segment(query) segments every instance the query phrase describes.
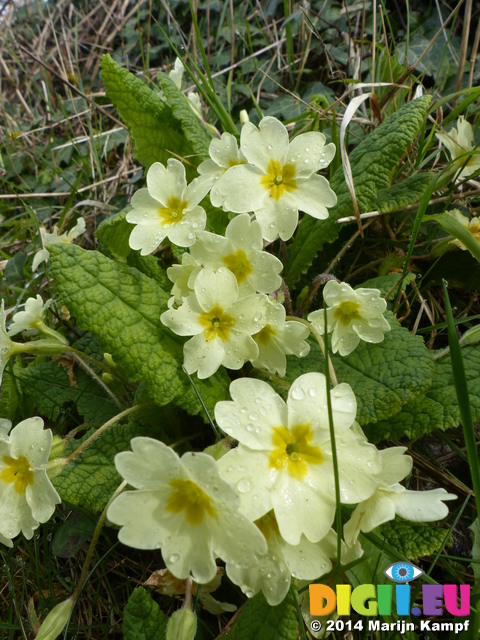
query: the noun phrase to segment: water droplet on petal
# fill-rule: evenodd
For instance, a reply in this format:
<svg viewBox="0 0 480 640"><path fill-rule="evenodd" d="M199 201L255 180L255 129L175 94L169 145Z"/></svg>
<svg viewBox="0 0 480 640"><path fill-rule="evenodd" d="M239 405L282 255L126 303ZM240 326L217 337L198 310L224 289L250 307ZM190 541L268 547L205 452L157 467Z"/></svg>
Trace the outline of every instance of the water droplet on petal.
<svg viewBox="0 0 480 640"><path fill-rule="evenodd" d="M179 555L177 554L172 554L168 559L169 562L172 563L176 563L179 559Z"/></svg>

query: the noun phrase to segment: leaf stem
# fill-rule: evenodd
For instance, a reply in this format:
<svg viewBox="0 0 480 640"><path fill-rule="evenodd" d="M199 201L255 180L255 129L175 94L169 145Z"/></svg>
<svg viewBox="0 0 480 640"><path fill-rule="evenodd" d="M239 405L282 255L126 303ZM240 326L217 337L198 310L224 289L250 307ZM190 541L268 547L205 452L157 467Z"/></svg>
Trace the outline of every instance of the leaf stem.
<svg viewBox="0 0 480 640"><path fill-rule="evenodd" d="M338 381L330 356L326 350L325 345L323 338L319 332L315 328L311 323L304 319L294 316L287 316L285 320L296 321L301 323L308 328L313 335L317 341L321 350L323 356L326 362L328 362L329 376L332 382L333 386L338 386Z"/></svg>
<svg viewBox="0 0 480 640"><path fill-rule="evenodd" d="M153 401L137 405L136 405L123 411L112 418L100 427L99 427L95 433L84 441L79 446L67 459L67 464L71 463L74 460L95 440L110 427L112 426L128 415L153 404Z"/></svg>

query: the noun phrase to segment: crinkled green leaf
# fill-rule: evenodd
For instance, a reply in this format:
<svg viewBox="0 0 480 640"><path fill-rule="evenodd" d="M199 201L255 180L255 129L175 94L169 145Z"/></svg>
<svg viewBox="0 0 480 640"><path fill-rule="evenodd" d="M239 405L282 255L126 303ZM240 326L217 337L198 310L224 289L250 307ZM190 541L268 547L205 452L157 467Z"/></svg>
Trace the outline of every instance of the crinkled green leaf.
<svg viewBox="0 0 480 640"><path fill-rule="evenodd" d="M417 395L430 387L434 370L434 363L432 355L425 346L423 339L410 333L406 328L402 328L389 311L384 313L393 329L386 333L384 341L378 344L373 344L362 341L352 353L344 357L333 355L332 360L338 380L349 384L354 391L357 401L357 421L362 425L386 419L399 412L403 406ZM324 361L317 343L311 342L311 353L305 358L288 357L287 380L292 381L301 374L311 371L324 371Z"/></svg>
<svg viewBox="0 0 480 640"><path fill-rule="evenodd" d="M168 618L153 599L149 592L142 587L137 587L132 593L125 607L123 614L123 631L125 640L164 640Z"/></svg>
<svg viewBox="0 0 480 640"><path fill-rule="evenodd" d="M447 534L446 530L432 523L417 522L409 521L397 517L395 520L385 523L379 528L379 532L389 545L398 550L399 554L410 560L433 554L438 551L444 542Z"/></svg>
<svg viewBox="0 0 480 640"><path fill-rule="evenodd" d="M386 420L382 420L373 425L367 425L363 428L371 441L377 442L381 440L398 438L404 435L410 438L417 437L437 429L445 430L459 425L460 417L454 383L450 355L435 361L435 370L431 386L426 392L414 398L405 405L400 412ZM462 352L472 412L474 421L480 420L480 347L475 346L462 347Z"/></svg>
<svg viewBox="0 0 480 640"><path fill-rule="evenodd" d="M376 200L372 208L382 213L401 210L411 204L414 204L420 201L427 187L434 177L434 173L429 172L425 173L419 173L407 178L401 182L385 189L379 189Z"/></svg>
<svg viewBox="0 0 480 640"><path fill-rule="evenodd" d="M142 256L139 251L131 250L129 243L129 238L134 226L126 220L126 216L131 207L128 207L121 212L104 220L97 228L95 235L100 241L106 245L113 256L122 262L126 262L130 266L134 267L157 282L163 290L168 291L171 289L172 285L167 276L165 271L160 265L157 258L152 255Z"/></svg>
<svg viewBox="0 0 480 640"><path fill-rule="evenodd" d="M282 603L276 606L269 605L261 592L247 601L238 619L229 632L228 636L229 640L297 640L298 634L298 621L294 596L290 590Z"/></svg>
<svg viewBox="0 0 480 640"><path fill-rule="evenodd" d="M184 135L179 121L175 118L169 105L163 101L158 92L153 90L141 80L114 61L110 55L106 54L102 58L102 76L108 99L112 101L120 116L127 126L133 141L136 156L147 168L156 161L166 164L168 158L190 156L193 148Z"/></svg>
<svg viewBox="0 0 480 640"><path fill-rule="evenodd" d="M162 405L174 401L191 413L199 413L201 407L188 379L182 370L183 358L182 338L174 335L160 322L160 314L167 309L168 296L155 281L136 269L110 259L95 251L86 251L75 245L58 244L51 247L50 255L51 273L61 300L75 317L80 328L90 331L95 336L104 352L109 352L132 382L142 380L157 404ZM220 371L209 379L196 381L197 387L207 407L212 410L216 401L227 398L229 381L225 371Z"/></svg>
<svg viewBox="0 0 480 640"><path fill-rule="evenodd" d="M352 151L349 157L354 179L355 191L361 213L374 209L378 191L389 187L393 171L417 136L426 116L431 96L422 96L406 104L388 118ZM286 268L286 281L291 288L312 263L315 257L326 242L331 242L338 237L340 226L335 223L337 219L354 214L351 198L344 179L343 168L339 167L332 178L330 185L337 195L337 205L330 210L329 217L325 220L317 220L307 215L303 219L289 248L289 256Z"/></svg>
<svg viewBox="0 0 480 640"><path fill-rule="evenodd" d="M193 111L186 96L179 89L166 73L160 72L157 77L161 86L168 103L172 109L174 115L180 122L184 133L186 137L191 143L194 153L199 156L198 160L202 160L207 157L211 138L207 131Z"/></svg>
<svg viewBox="0 0 480 640"><path fill-rule="evenodd" d="M19 405L19 394L16 387L15 381L8 371L4 371L2 382L0 389L0 418L8 419L13 422Z"/></svg>
<svg viewBox="0 0 480 640"><path fill-rule="evenodd" d="M388 294L397 290L399 283L401 287L401 291L404 291L411 282L415 281L416 275L412 273L408 273L402 281L401 274L390 274L373 278L366 281L356 288L375 288L379 290L382 297L386 297Z"/></svg>
<svg viewBox="0 0 480 640"><path fill-rule="evenodd" d="M119 412L118 408L106 395L100 385L82 370L76 367L74 373L77 386L72 386L65 368L61 367L59 361L50 361L24 368L15 368L16 376L22 387L23 395L32 402L39 414L50 420L55 421L64 409L66 402L76 405L78 413L82 416L87 423L103 423Z"/></svg>

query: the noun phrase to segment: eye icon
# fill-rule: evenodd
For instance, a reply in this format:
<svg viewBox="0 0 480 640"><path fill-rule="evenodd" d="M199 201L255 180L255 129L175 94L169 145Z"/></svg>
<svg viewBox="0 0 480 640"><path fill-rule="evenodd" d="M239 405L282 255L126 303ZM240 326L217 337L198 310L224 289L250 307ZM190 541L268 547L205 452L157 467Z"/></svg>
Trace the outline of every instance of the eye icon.
<svg viewBox="0 0 480 640"><path fill-rule="evenodd" d="M387 577L393 581L399 583L406 583L417 578L424 573L424 571L409 563L401 562L396 562L389 566L384 572Z"/></svg>

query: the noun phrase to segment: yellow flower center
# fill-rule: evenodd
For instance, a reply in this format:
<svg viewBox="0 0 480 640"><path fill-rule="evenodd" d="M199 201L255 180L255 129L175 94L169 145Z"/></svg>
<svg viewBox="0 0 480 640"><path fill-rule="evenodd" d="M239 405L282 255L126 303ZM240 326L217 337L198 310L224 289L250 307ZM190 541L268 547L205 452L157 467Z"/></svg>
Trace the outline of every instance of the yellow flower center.
<svg viewBox="0 0 480 640"><path fill-rule="evenodd" d="M264 347L268 345L271 339L271 338L275 336L277 332L268 324L260 331L252 336L257 344Z"/></svg>
<svg viewBox="0 0 480 640"><path fill-rule="evenodd" d="M267 541L272 535L276 535L280 536L278 525L274 512L272 510L254 522L264 536Z"/></svg>
<svg viewBox="0 0 480 640"><path fill-rule="evenodd" d="M200 314L199 319L200 324L205 327L204 332L204 336L206 340L213 340L217 337L220 337L223 341L229 339L230 329L235 323L234 317L224 312L220 306L215 305L210 311Z"/></svg>
<svg viewBox="0 0 480 640"><path fill-rule="evenodd" d="M171 196L167 202L167 208L160 207L158 210L158 214L163 222L163 226L170 226L178 223L182 220L184 215L184 211L188 203L185 201L181 201L178 197Z"/></svg>
<svg viewBox="0 0 480 640"><path fill-rule="evenodd" d="M236 252L223 257L222 260L225 266L235 275L238 284L243 283L252 272L253 270L246 254L242 249L236 250Z"/></svg>
<svg viewBox="0 0 480 640"><path fill-rule="evenodd" d="M273 430L272 443L275 448L271 453L269 457L269 463L270 467L280 470L286 468L289 474L300 481L306 474L308 470L308 465L321 464L324 458L320 447L310 445L313 438L313 432L309 424L298 424L291 431L285 427L275 427Z"/></svg>
<svg viewBox="0 0 480 640"><path fill-rule="evenodd" d="M33 472L30 467L30 463L26 457L20 456L17 460L8 456L4 456L3 461L6 466L0 473L0 480L6 483L14 483L15 491L19 494L25 494L27 486L33 484L34 480Z"/></svg>
<svg viewBox="0 0 480 640"><path fill-rule="evenodd" d="M178 513L184 511L187 522L191 525L197 525L201 523L206 515L211 518L216 518L217 513L211 502L210 498L197 484L192 481L178 478L170 481L170 486L173 490L168 499L166 506L167 511Z"/></svg>
<svg viewBox="0 0 480 640"><path fill-rule="evenodd" d="M283 195L285 191L293 191L297 189L297 186L295 178L295 165L287 164L282 167L278 161L270 160L267 168L267 172L261 179L261 183L274 199L278 200Z"/></svg>
<svg viewBox="0 0 480 640"><path fill-rule="evenodd" d="M361 315L359 314L360 304L356 302L348 301L343 301L335 310L333 315L339 322L345 326L349 325L353 320L361 320Z"/></svg>

